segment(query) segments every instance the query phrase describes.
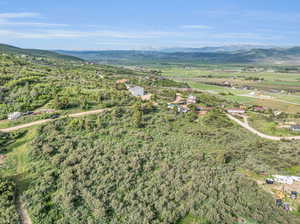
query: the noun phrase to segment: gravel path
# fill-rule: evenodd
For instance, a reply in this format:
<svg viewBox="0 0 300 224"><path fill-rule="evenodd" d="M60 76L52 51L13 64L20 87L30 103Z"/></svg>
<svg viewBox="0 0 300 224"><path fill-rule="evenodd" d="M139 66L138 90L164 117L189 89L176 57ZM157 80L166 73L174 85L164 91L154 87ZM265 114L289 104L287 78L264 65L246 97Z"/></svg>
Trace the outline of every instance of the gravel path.
<svg viewBox="0 0 300 224"><path fill-rule="evenodd" d="M22 202L20 198L18 198L17 204L17 208L20 218L21 224L32 224L32 222L28 213L25 207L23 202Z"/></svg>
<svg viewBox="0 0 300 224"><path fill-rule="evenodd" d="M2 129L0 129L1 132L11 132L16 131L20 129L26 128L37 125L49 122L53 120L54 119L43 119L45 120L34 121L36 122L31 122L26 124L20 125L13 127ZM99 110L95 110L83 112L67 115L64 117L74 117L74 118L83 116L88 115L101 113L108 109L101 109Z"/></svg>

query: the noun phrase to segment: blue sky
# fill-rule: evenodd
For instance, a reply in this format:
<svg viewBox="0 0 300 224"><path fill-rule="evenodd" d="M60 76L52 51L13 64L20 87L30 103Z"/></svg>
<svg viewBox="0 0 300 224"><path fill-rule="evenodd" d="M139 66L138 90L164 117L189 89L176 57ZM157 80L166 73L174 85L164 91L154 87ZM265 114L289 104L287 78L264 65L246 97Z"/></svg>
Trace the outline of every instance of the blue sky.
<svg viewBox="0 0 300 224"><path fill-rule="evenodd" d="M285 1L279 0L153 0L149 1L143 0L53 0L49 1L33 0L0 0L0 43L5 43L27 48L87 50L108 49L150 49L174 47L196 47L245 44L258 45L287 46L300 45L300 0L294 0Z"/></svg>

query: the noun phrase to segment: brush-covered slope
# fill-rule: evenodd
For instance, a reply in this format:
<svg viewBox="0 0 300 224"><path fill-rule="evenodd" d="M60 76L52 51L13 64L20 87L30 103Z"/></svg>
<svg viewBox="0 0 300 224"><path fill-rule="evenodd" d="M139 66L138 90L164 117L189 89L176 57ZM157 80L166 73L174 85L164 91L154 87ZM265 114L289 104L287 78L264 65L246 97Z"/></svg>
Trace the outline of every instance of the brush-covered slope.
<svg viewBox="0 0 300 224"><path fill-rule="evenodd" d="M24 49L16 47L9 45L4 44L0 44L0 53L9 54L20 54L29 56L34 57L45 57L57 59L66 60L78 61L82 61L82 59L72 56L65 55L61 54L51 51L35 49Z"/></svg>

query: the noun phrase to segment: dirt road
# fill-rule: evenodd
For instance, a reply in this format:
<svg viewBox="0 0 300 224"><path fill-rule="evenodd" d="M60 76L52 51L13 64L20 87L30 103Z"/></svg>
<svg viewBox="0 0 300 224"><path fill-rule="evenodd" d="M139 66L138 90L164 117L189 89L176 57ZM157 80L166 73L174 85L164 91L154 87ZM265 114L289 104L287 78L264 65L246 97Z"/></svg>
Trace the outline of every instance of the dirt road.
<svg viewBox="0 0 300 224"><path fill-rule="evenodd" d="M22 202L20 198L18 198L17 204L17 208L20 218L21 224L32 224L32 222L26 209L23 202Z"/></svg>
<svg viewBox="0 0 300 224"><path fill-rule="evenodd" d="M13 127L2 129L0 129L1 132L11 132L16 131L21 129L26 128L33 126L38 125L52 121L54 119L43 119L45 120L41 120L20 125ZM72 117L74 118L83 116L88 115L101 113L107 110L108 109L98 109L100 110L95 110L83 112L71 114L69 115L64 116L66 117Z"/></svg>
<svg viewBox="0 0 300 224"><path fill-rule="evenodd" d="M247 119L245 119L245 122L243 122L229 114L225 114L229 117L228 118L235 122L241 126L254 134L266 139L277 141L286 140L300 140L300 136L282 137L274 136L270 136L262 133L251 127L247 121Z"/></svg>
<svg viewBox="0 0 300 224"><path fill-rule="evenodd" d="M262 133L251 127L248 122L246 118L244 118L244 122L243 122L229 114L226 114L228 117L230 119L249 131L263 138L276 141L285 140L300 140L300 136L282 137L274 136L270 136ZM29 127L45 123L52 121L52 119L44 119L46 120L41 120L21 125L9 128L1 129L0 130L2 132L10 132ZM64 116L67 117L72 117L74 118L89 115L101 113L109 109L98 109L100 110L95 110L83 112L76 113Z"/></svg>

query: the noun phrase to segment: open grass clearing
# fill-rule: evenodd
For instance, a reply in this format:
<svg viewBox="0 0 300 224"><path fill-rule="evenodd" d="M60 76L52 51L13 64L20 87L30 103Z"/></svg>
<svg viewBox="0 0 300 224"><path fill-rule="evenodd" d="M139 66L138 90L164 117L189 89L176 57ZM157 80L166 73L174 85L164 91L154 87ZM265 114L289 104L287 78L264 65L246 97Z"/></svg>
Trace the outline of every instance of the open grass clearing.
<svg viewBox="0 0 300 224"><path fill-rule="evenodd" d="M268 117L262 114L254 113L248 113L249 117L248 121L249 121L250 126L251 126L257 130L265 134L273 136L278 136L282 137L291 136L295 136L299 135L299 133L291 131L288 129L284 128L280 128L278 127L278 123L272 118L268 118Z"/></svg>

